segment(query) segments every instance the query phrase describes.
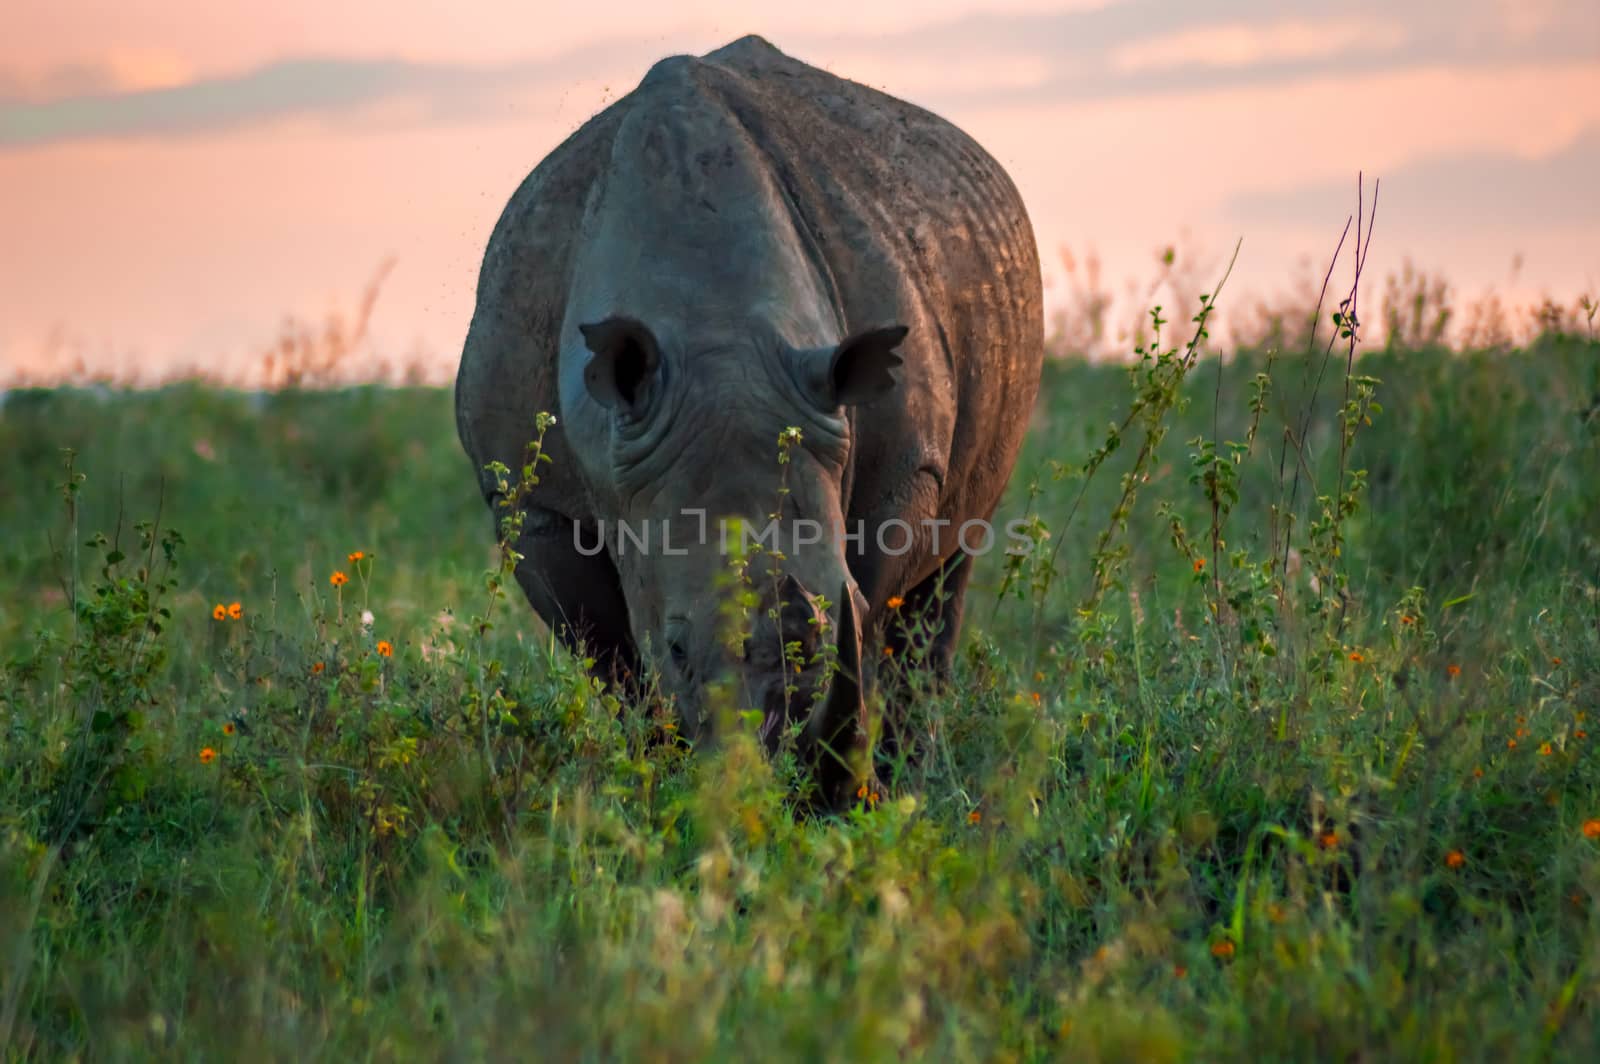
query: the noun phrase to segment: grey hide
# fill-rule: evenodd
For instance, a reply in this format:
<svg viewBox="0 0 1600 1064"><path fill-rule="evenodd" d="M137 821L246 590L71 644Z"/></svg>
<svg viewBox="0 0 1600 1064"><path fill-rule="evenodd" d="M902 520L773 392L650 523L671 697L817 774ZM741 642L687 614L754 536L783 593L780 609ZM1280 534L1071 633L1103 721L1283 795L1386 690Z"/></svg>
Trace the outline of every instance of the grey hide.
<svg viewBox="0 0 1600 1064"><path fill-rule="evenodd" d="M761 734L771 749L792 723L813 753L860 749L862 669L902 638L888 617L925 614L943 626L931 649L936 666L949 664L969 569L954 532L966 520L992 518L1015 461L1039 384L1043 339L1040 267L1029 221L1014 186L998 164L963 132L929 112L801 63L751 35L704 56L662 59L633 91L588 121L537 166L505 207L484 254L474 313L457 377L457 430L491 508L499 503L487 462L520 468L540 410L559 415L544 448L553 460L528 498L517 578L537 613L573 647L581 641L611 677L653 666L676 701L686 735L709 735L709 685L723 679L736 704L765 711ZM762 530L781 503L780 561L758 551L748 576L763 605L744 644L731 646L722 617L729 568L718 520L735 516ZM840 642L837 680L809 664L797 675L784 663L781 642L798 640L808 655L822 643ZM787 464L778 462L780 433L801 430ZM830 784L848 788L859 761Z"/></svg>

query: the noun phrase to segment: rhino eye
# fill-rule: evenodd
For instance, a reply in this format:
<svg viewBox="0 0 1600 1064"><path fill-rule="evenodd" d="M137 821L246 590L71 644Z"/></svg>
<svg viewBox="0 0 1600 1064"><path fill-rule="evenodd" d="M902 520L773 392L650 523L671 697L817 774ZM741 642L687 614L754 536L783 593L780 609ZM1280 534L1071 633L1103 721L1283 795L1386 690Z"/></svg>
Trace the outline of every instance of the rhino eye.
<svg viewBox="0 0 1600 1064"><path fill-rule="evenodd" d="M674 667L681 671L687 668L688 656L686 649L679 640L671 640L668 645L669 655Z"/></svg>

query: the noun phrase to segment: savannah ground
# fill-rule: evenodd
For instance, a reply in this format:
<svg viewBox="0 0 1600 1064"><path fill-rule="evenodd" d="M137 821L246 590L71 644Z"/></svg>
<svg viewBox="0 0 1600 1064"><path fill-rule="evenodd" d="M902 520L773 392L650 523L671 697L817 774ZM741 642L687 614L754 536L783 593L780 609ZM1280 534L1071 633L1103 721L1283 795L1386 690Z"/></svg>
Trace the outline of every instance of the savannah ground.
<svg viewBox="0 0 1600 1064"><path fill-rule="evenodd" d="M550 640L504 575L493 531L455 438L448 390L366 388L245 395L190 385L140 393L12 392L0 413L0 1035L6 1058L812 1059L1597 1059L1600 1046L1600 347L1589 335L1547 336L1519 350L1374 352L1347 369L1343 347L1185 362L1186 312L1137 370L1062 360L1049 365L1028 445L1000 518L1038 516L1038 549L1012 562L992 553L976 575L954 684L915 700L925 757L836 820L798 820L785 801L794 783L741 736L696 757L670 742L670 717L617 704Z"/></svg>

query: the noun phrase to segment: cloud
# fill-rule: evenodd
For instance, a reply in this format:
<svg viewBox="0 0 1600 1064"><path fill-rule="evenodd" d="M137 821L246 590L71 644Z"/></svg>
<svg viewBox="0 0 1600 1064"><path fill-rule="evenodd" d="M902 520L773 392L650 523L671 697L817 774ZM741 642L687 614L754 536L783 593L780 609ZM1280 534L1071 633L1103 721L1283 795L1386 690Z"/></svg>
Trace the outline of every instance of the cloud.
<svg viewBox="0 0 1600 1064"><path fill-rule="evenodd" d="M1439 234L1469 230L1505 231L1600 225L1600 197L1595 196L1595 180L1600 171L1600 125L1592 125L1563 148L1541 157L1528 158L1487 152L1441 155L1407 165L1381 176L1380 224L1401 227L1408 233ZM1235 217L1254 222L1279 223L1335 214L1354 199L1350 181L1309 183L1286 190L1260 193L1230 201L1227 211Z"/></svg>
<svg viewBox="0 0 1600 1064"><path fill-rule="evenodd" d="M1112 51L1107 62L1111 70L1124 74L1188 67L1234 68L1309 59L1328 59L1358 50L1393 51L1407 40L1406 30L1400 25L1369 20L1339 20L1321 24L1295 20L1265 26L1242 24L1198 28L1132 42Z"/></svg>
<svg viewBox="0 0 1600 1064"><path fill-rule="evenodd" d="M774 42L794 55L948 113L1292 83L1312 78L1432 66L1485 68L1525 62L1593 61L1600 52L1600 20L1592 15L1593 0L1534 0L1532 7L1508 6L1508 0L1422 0L1398 6L1383 0L1349 0L1336 20L1284 19L1278 0L1222 0L1174 5L1166 0L1078 0L1064 9L1040 10L1035 0L1018 10L961 15L965 0L942 0L934 14L903 15L898 29L885 18L864 22L837 16L813 21L830 29L773 30ZM0 149L87 138L185 135L295 116L384 121L452 121L526 99L528 89L556 94L602 77L624 92L655 59L675 51L705 51L728 39L730 17L663 32L642 15L630 39L596 37L545 57L485 64L455 59L318 57L283 60L239 74L188 77L181 65L155 54L54 71L39 85L0 70ZM825 14L844 10L843 0L830 0Z"/></svg>
<svg viewBox="0 0 1600 1064"><path fill-rule="evenodd" d="M210 132L293 116L343 117L382 104L405 99L424 101L423 114L455 118L491 108L509 91L532 85L563 86L598 73L636 69L660 55L647 41L632 41L576 49L554 59L480 67L393 60L306 58L281 61L243 74L199 79L176 85L127 92L97 91L52 100L0 102L0 149L90 138L168 136Z"/></svg>

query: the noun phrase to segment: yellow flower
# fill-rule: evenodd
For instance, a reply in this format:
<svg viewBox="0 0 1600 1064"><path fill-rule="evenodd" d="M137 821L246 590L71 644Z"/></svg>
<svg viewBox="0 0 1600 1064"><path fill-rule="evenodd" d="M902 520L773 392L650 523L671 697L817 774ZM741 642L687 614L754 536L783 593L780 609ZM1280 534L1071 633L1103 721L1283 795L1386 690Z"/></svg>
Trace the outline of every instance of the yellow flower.
<svg viewBox="0 0 1600 1064"><path fill-rule="evenodd" d="M361 561L365 557L364 552L360 550L352 551L348 556L348 562L353 565Z"/></svg>
<svg viewBox="0 0 1600 1064"><path fill-rule="evenodd" d="M208 764L215 760L217 755L215 750L210 747L204 747L199 754L199 760L204 764Z"/></svg>
<svg viewBox="0 0 1600 1064"><path fill-rule="evenodd" d="M240 602L235 601L228 606L227 610L227 614L230 619L237 620L242 618L243 612L242 606Z"/></svg>
<svg viewBox="0 0 1600 1064"><path fill-rule="evenodd" d="M222 731L225 736L233 736L237 730L235 726L231 721L223 724Z"/></svg>
<svg viewBox="0 0 1600 1064"><path fill-rule="evenodd" d="M380 640L377 644L376 648L379 655L387 658L392 656L393 652L392 644L386 640Z"/></svg>
<svg viewBox="0 0 1600 1064"><path fill-rule="evenodd" d="M886 603L887 607L892 610L896 610L902 607L904 603L904 597L897 595L890 597Z"/></svg>
<svg viewBox="0 0 1600 1064"><path fill-rule="evenodd" d="M1452 869L1458 869L1464 866L1466 859L1462 851L1458 849L1451 849L1445 856L1445 862L1447 866Z"/></svg>
<svg viewBox="0 0 1600 1064"><path fill-rule="evenodd" d="M329 579L330 584L336 588L344 586L348 581L347 575L341 571L334 571L331 575Z"/></svg>
<svg viewBox="0 0 1600 1064"><path fill-rule="evenodd" d="M223 604L219 603L214 606L212 613L213 618L218 621L224 621L227 617L227 609Z"/></svg>

